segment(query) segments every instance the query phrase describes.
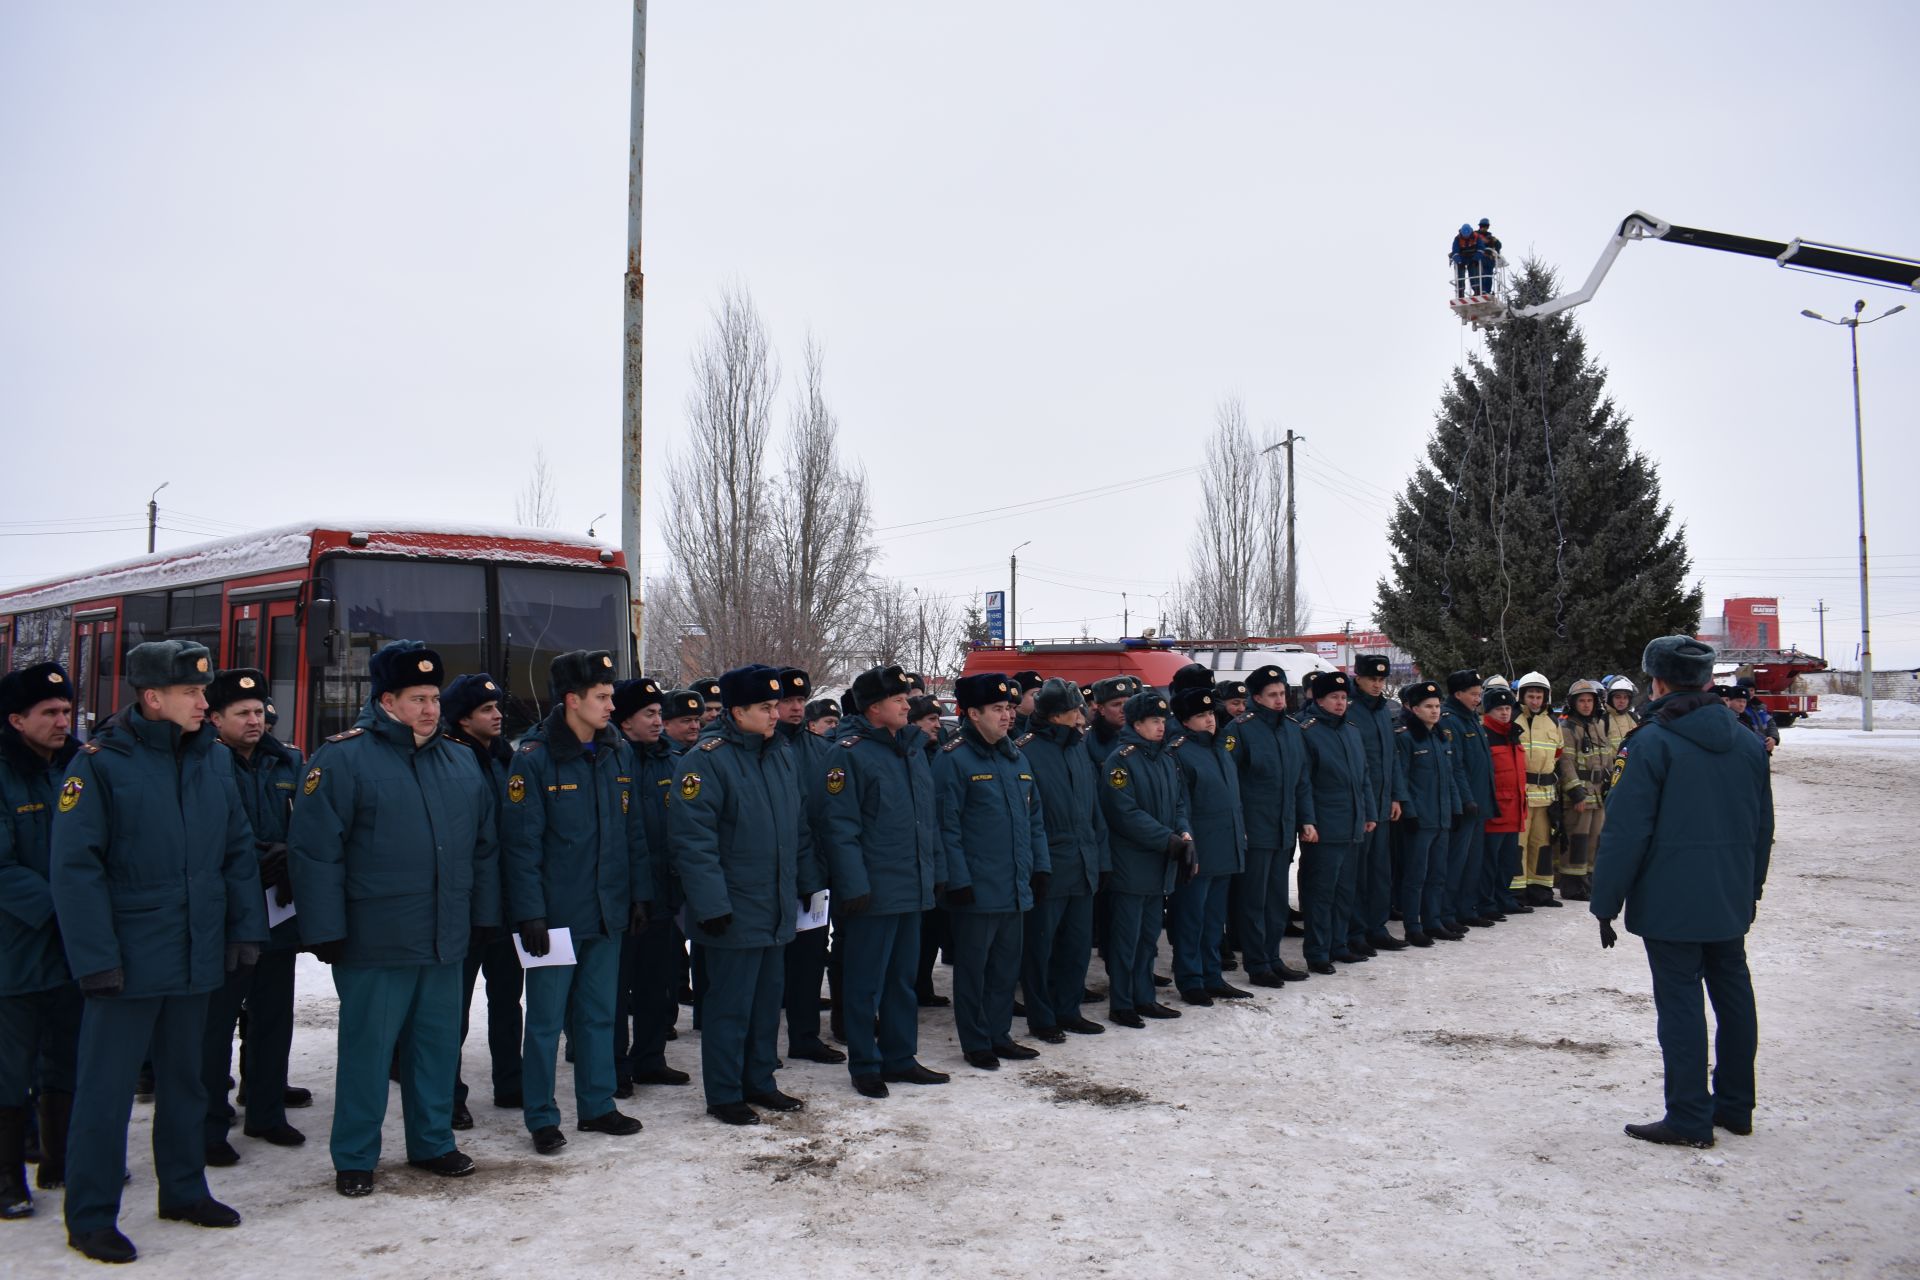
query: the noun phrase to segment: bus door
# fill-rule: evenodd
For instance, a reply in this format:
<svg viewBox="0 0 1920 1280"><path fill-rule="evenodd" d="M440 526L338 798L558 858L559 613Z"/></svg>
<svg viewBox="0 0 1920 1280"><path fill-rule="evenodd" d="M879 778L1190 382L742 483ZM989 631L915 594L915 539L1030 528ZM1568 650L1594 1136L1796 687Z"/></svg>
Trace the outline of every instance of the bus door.
<svg viewBox="0 0 1920 1280"><path fill-rule="evenodd" d="M118 683L116 666L118 619L116 608L103 608L76 613L71 671L76 687L74 724L77 737L88 739L114 713Z"/></svg>
<svg viewBox="0 0 1920 1280"><path fill-rule="evenodd" d="M272 597L242 591L228 593L228 668L256 668L267 676L268 703L285 722L274 734L284 739L293 732L296 703L298 656L294 587L274 588Z"/></svg>

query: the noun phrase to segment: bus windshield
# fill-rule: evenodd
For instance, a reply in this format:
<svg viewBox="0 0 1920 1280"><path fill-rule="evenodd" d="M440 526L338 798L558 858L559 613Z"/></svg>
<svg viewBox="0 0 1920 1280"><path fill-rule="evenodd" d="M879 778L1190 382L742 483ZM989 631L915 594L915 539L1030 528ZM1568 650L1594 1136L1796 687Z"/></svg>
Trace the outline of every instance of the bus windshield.
<svg viewBox="0 0 1920 1280"><path fill-rule="evenodd" d="M549 711L548 674L552 659L561 653L578 649L611 651L619 679L629 674L627 635L630 627L624 574L563 569L502 566L498 571L498 609L501 631L499 676L509 692L506 732L513 737Z"/></svg>
<svg viewBox="0 0 1920 1280"><path fill-rule="evenodd" d="M630 672L626 577L619 571L340 556L326 559L317 573L336 602L342 632L326 667L316 669L309 729L310 746L353 725L370 694L367 675L369 654L392 639L418 640L441 653L449 678L485 670L507 688L505 734L514 739L548 711L548 666L557 654L575 649L606 649L613 653L619 679Z"/></svg>

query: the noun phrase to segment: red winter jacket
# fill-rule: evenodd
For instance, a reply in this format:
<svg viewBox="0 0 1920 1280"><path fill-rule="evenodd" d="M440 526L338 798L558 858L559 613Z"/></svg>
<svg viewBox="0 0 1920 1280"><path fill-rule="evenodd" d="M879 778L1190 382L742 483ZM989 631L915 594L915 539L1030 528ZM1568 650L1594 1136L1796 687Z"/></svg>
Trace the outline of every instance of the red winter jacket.
<svg viewBox="0 0 1920 1280"><path fill-rule="evenodd" d="M1485 829L1488 834L1518 833L1527 819L1526 786L1526 752L1517 725L1510 722L1503 724L1489 716L1483 716L1483 723L1493 762L1493 794L1499 815L1486 818Z"/></svg>

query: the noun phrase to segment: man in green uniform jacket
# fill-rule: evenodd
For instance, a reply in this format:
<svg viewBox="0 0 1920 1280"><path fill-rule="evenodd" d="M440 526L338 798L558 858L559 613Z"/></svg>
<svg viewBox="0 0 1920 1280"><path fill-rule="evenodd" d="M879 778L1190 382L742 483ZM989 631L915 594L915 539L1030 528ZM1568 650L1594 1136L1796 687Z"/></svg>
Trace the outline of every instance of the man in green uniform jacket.
<svg viewBox="0 0 1920 1280"><path fill-rule="evenodd" d="M34 1206L23 1175L29 1094L38 1086L41 1157L36 1182L44 1190L63 1185L66 1135L71 1112L83 1001L62 953L49 878L51 833L60 785L79 746L70 737L73 709L71 680L63 667L49 661L0 676L0 1219L30 1216Z"/></svg>
<svg viewBox="0 0 1920 1280"><path fill-rule="evenodd" d="M339 998L335 1111L330 1142L338 1193L352 1198L371 1194L396 1047L409 1164L447 1178L471 1174L474 1162L455 1146L452 1123L464 961L477 926L491 930L501 924L495 794L470 750L445 739L440 720L441 657L417 642L396 639L369 657L371 696L355 727L331 738L317 750L302 781L290 830L290 862L302 940L332 971Z"/></svg>
<svg viewBox="0 0 1920 1280"><path fill-rule="evenodd" d="M644 927L652 894L643 815L635 801L635 762L631 748L611 726L615 669L610 652L571 651L552 659L549 682L552 711L526 735L514 755L506 785L501 840L506 909L530 961L550 954L552 929L569 930L575 957L574 965L530 965L526 972L527 1011L523 1072L526 1125L539 1154L553 1154L566 1144L555 1099L555 1057L563 1023L573 1052L577 1128L619 1137L640 1131L642 1123L615 1108L614 1011L622 937L629 927Z"/></svg>
<svg viewBox="0 0 1920 1280"><path fill-rule="evenodd" d="M125 1167L126 1133L140 1061L150 1052L155 1080L154 1146L160 1216L210 1227L236 1227L241 1216L211 1197L205 1178L203 1040L209 998L235 970L253 965L268 936L253 835L232 777L230 754L205 722L205 687L213 677L206 647L172 639L139 645L128 654L127 673L137 701L114 716L74 759L57 800L50 879L59 926L70 966L87 998L81 1033L74 1119L69 1136L65 1213L71 1246L98 1261L132 1261L135 1247L116 1228Z"/></svg>
<svg viewBox="0 0 1920 1280"><path fill-rule="evenodd" d="M887 1097L889 1083L939 1084L948 1078L917 1062L918 1005L915 982L922 912L930 908L941 859L933 776L919 730L908 725L910 683L899 666L875 667L855 679L860 711L845 718L823 768L809 782L822 796L822 832L831 870L837 948L845 952L838 998L844 1005L851 1083L864 1097Z"/></svg>
<svg viewBox="0 0 1920 1280"><path fill-rule="evenodd" d="M1590 913L1599 918L1602 947L1615 943L1612 921L1625 906L1627 930L1641 936L1649 959L1665 1075L1665 1116L1655 1123L1626 1125L1629 1136L1657 1143L1711 1148L1715 1126L1742 1135L1752 1132L1758 1018L1743 944L1765 884L1775 826L1766 749L1739 723L1711 688L1715 649L1687 636L1667 636L1652 640L1642 656L1655 693L1641 725L1622 744L1612 768L1605 821L1596 855ZM1709 1089L1707 1029L1702 995L1703 982L1718 1024Z"/></svg>
<svg viewBox="0 0 1920 1280"><path fill-rule="evenodd" d="M774 739L779 682L776 668L756 664L727 671L718 681L722 713L703 729L698 745L681 757L668 808L668 845L703 952L707 983L701 1012L702 1072L708 1112L726 1124L759 1124L755 1106L783 1112L801 1109L805 1102L781 1091L776 1085L777 1041L784 984L784 946L793 939L799 903L822 887L796 774L796 754Z"/></svg>

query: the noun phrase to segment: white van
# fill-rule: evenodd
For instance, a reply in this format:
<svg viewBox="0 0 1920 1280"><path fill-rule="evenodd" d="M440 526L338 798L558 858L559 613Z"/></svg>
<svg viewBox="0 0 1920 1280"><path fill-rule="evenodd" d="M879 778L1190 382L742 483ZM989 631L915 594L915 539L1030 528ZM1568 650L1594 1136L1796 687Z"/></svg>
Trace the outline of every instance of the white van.
<svg viewBox="0 0 1920 1280"><path fill-rule="evenodd" d="M1279 666L1286 674L1290 687L1298 692L1309 676L1317 672L1330 672L1339 669L1317 653L1298 645L1288 644L1257 648L1197 648L1184 651L1189 660L1208 666L1215 671L1217 680L1245 680L1248 673L1268 665Z"/></svg>

